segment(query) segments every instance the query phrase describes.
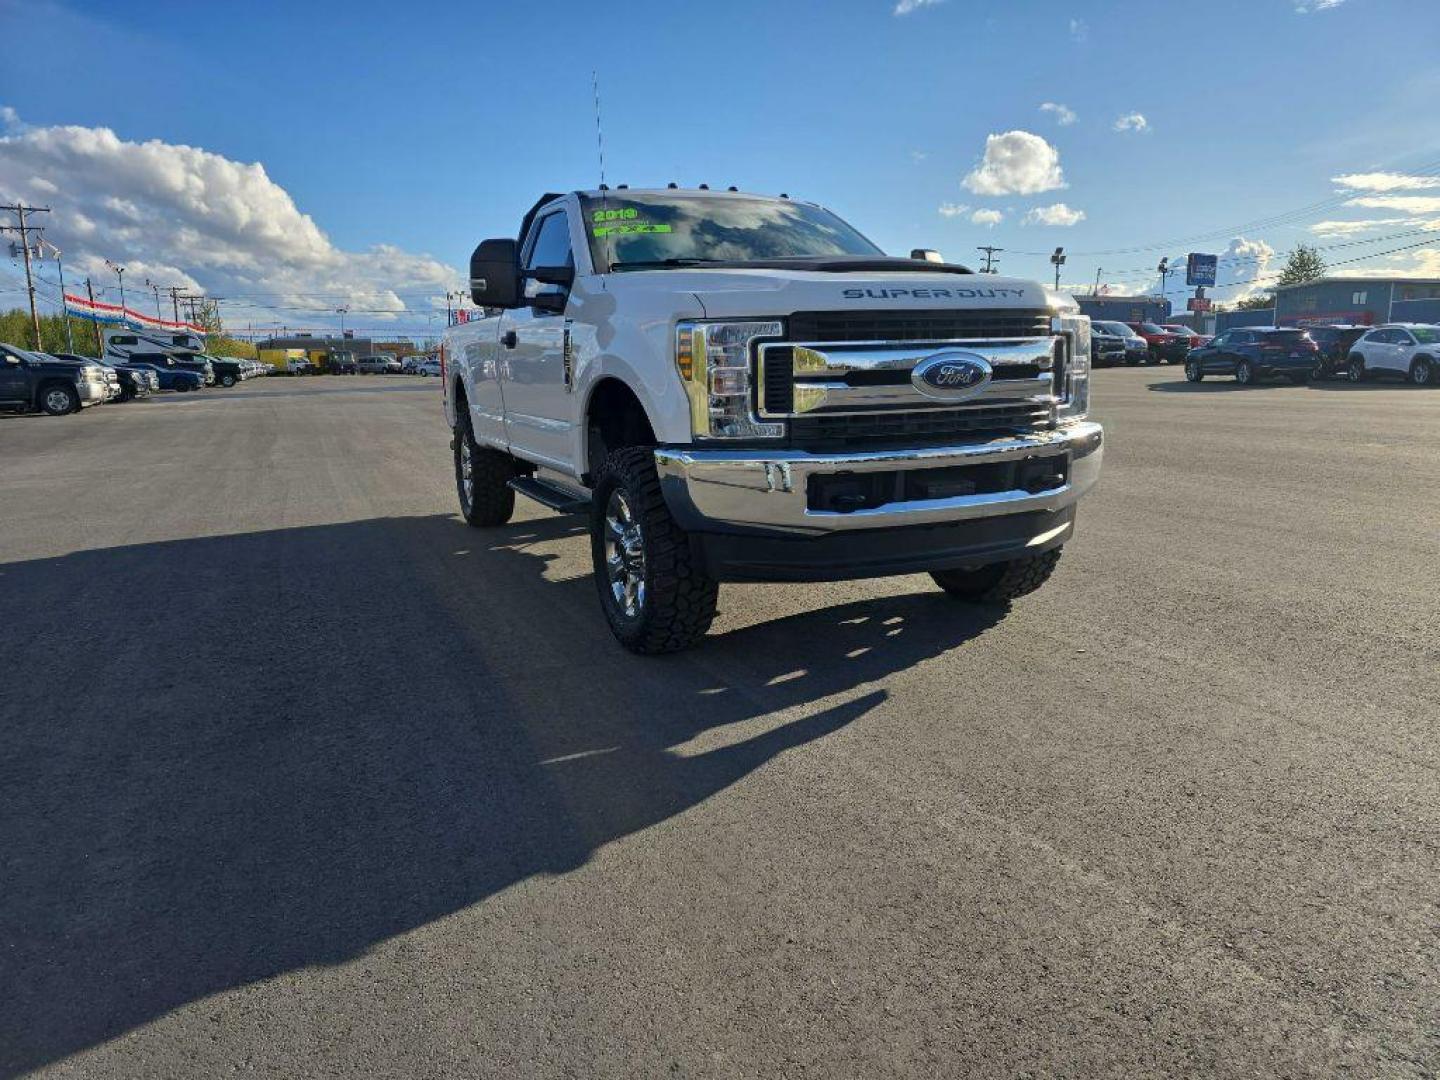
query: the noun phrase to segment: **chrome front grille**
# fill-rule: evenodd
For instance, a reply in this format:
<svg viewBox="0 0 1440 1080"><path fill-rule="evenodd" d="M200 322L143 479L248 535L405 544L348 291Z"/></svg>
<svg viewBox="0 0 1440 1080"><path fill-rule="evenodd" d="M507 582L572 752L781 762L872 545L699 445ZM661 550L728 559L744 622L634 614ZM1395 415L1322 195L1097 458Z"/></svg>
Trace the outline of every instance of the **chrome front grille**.
<svg viewBox="0 0 1440 1080"><path fill-rule="evenodd" d="M775 419L824 414L864 414L880 411L970 410L1011 406L1046 409L1058 403L1066 353L1064 339L1048 334L1020 339L973 339L917 342L881 341L806 342L765 342L757 347L759 399L757 403L762 418ZM968 396L951 400L925 392L912 381L912 369L931 357L950 350L982 357L993 371L987 383Z"/></svg>

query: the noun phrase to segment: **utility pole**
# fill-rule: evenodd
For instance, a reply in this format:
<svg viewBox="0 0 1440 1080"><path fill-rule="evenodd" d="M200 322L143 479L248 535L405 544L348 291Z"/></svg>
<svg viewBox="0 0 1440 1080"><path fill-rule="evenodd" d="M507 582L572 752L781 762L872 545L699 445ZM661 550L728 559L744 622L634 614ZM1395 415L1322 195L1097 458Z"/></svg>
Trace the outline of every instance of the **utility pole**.
<svg viewBox="0 0 1440 1080"><path fill-rule="evenodd" d="M180 320L178 306L180 294L185 291L184 287L176 286L172 286L165 289L170 294L172 301L172 310L174 317L174 321L178 323Z"/></svg>
<svg viewBox="0 0 1440 1080"><path fill-rule="evenodd" d="M105 351L98 317L94 307L95 303L94 292L91 280L88 276L85 282L88 296L91 304L91 317L96 339L97 356L103 356Z"/></svg>
<svg viewBox="0 0 1440 1080"><path fill-rule="evenodd" d="M995 261L995 255L1004 251L1004 249L994 246L986 245L984 246L977 246L977 249L985 253L985 264L981 272L987 274L993 274L997 272L994 267Z"/></svg>
<svg viewBox="0 0 1440 1080"><path fill-rule="evenodd" d="M22 202L17 204L0 207L17 214L18 226L2 226L3 231L18 232L22 249L34 338L34 344L37 351L42 349L41 331L36 304L36 292L33 280L30 243L29 238L30 229L26 222L26 213L50 212L48 207L26 207Z"/></svg>
<svg viewBox="0 0 1440 1080"><path fill-rule="evenodd" d="M1098 296L1098 290L1103 269L1099 267L1097 267L1095 282L1092 292L1092 296Z"/></svg>

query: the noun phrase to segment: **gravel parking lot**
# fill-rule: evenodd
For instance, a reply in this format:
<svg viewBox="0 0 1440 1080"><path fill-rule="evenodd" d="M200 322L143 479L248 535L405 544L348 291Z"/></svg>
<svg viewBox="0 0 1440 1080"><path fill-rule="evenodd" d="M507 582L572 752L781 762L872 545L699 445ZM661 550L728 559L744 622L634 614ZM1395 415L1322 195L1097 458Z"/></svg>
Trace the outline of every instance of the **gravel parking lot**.
<svg viewBox="0 0 1440 1080"><path fill-rule="evenodd" d="M1104 476L1052 583L1005 615L954 604L923 576L831 585L726 586L712 637L690 654L642 660L614 644L597 607L582 524L523 502L511 526L481 533L459 521L436 379L277 379L55 418L0 416L0 618L6 653L0 697L0 1074L124 1077L254 1075L681 1077L1082 1076L1436 1076L1440 1049L1440 392L1405 387L1188 385L1169 367L1097 371L1096 401L1109 438Z"/></svg>

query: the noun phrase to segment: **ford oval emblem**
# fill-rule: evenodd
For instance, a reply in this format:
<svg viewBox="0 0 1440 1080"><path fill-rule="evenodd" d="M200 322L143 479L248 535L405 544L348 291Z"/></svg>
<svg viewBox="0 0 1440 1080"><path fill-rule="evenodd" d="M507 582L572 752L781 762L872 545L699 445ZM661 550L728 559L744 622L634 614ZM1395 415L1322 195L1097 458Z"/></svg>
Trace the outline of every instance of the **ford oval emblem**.
<svg viewBox="0 0 1440 1080"><path fill-rule="evenodd" d="M978 392L991 381L993 370L991 366L983 357L972 353L954 351L935 354L925 359L912 370L911 381L920 392L934 398L954 400L968 397Z"/></svg>

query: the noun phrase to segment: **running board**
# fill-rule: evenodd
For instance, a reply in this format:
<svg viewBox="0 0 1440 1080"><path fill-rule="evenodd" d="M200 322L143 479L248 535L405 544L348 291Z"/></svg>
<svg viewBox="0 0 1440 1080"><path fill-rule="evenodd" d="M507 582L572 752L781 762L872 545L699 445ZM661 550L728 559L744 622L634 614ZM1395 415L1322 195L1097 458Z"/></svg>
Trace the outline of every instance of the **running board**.
<svg viewBox="0 0 1440 1080"><path fill-rule="evenodd" d="M591 501L579 497L574 493L549 482L531 477L519 477L508 481L508 486L518 493L562 514L575 514L589 512L591 505Z"/></svg>

